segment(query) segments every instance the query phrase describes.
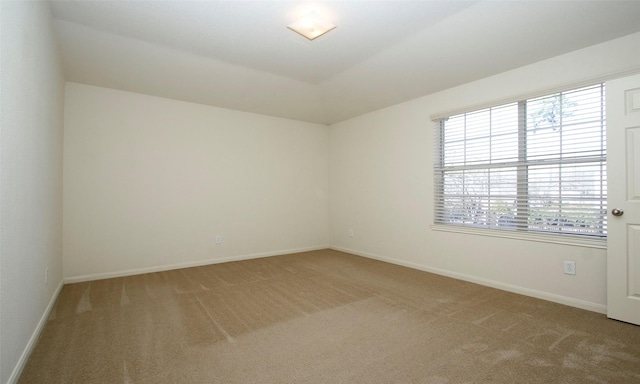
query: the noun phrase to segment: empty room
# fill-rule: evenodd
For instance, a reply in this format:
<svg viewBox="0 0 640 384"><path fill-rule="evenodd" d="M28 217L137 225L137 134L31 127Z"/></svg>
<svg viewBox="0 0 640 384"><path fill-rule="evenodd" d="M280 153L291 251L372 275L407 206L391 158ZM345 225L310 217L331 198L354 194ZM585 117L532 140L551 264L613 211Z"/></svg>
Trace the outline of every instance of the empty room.
<svg viewBox="0 0 640 384"><path fill-rule="evenodd" d="M0 383L430 383L639 383L640 377L640 1L133 1L0 1Z"/></svg>

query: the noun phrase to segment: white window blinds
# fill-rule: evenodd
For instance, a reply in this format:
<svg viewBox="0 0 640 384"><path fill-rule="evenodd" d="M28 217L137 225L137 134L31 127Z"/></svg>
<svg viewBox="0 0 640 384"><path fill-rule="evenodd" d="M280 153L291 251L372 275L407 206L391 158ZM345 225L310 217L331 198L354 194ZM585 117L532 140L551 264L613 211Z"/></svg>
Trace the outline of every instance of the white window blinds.
<svg viewBox="0 0 640 384"><path fill-rule="evenodd" d="M516 231L527 231L596 237L606 237L606 148L604 84L587 87L449 117L440 121L435 138L434 176L435 180L435 223Z"/></svg>

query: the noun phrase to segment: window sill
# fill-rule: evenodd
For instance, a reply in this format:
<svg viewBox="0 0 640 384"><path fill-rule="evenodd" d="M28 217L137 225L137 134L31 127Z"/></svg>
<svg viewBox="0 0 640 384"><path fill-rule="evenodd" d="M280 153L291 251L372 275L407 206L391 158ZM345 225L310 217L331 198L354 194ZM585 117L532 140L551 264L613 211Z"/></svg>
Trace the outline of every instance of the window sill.
<svg viewBox="0 0 640 384"><path fill-rule="evenodd" d="M486 236L506 238L529 241L541 242L584 247L602 249L607 249L607 243L606 239L583 238L577 236L565 235L544 234L519 231L508 231L491 229L466 227L440 224L432 224L431 229L435 231L439 231L459 233Z"/></svg>

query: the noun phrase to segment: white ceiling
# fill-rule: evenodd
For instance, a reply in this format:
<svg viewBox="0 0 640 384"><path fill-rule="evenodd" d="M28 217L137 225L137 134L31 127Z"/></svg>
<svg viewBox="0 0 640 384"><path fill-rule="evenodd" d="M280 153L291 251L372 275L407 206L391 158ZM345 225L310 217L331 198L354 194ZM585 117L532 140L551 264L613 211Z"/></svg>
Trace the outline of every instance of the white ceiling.
<svg viewBox="0 0 640 384"><path fill-rule="evenodd" d="M640 31L640 1L455 1L449 0L411 1L68 1L52 0L52 7L67 80L257 113L325 124L329 124L564 53ZM312 42L285 27L312 9L337 25L336 29Z"/></svg>

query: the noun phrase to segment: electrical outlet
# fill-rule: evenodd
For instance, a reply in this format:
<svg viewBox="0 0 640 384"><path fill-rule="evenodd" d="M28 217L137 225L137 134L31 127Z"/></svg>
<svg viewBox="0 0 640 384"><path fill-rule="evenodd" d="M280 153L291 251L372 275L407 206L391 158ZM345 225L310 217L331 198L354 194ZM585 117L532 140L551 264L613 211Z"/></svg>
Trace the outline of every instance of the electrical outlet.
<svg viewBox="0 0 640 384"><path fill-rule="evenodd" d="M576 274L576 266L575 261L564 260L564 272L565 274L574 275Z"/></svg>
<svg viewBox="0 0 640 384"><path fill-rule="evenodd" d="M216 235L215 240L215 244L220 244L222 243L222 239L221 235Z"/></svg>
<svg viewBox="0 0 640 384"><path fill-rule="evenodd" d="M354 237L354 233L353 229L349 229L349 237Z"/></svg>
<svg viewBox="0 0 640 384"><path fill-rule="evenodd" d="M48 272L49 268L47 266L45 269L45 285L48 284Z"/></svg>

